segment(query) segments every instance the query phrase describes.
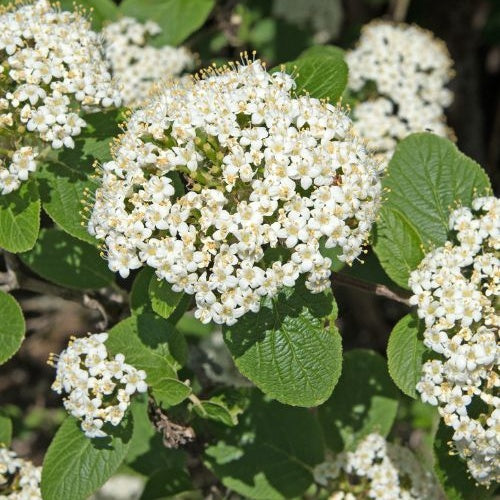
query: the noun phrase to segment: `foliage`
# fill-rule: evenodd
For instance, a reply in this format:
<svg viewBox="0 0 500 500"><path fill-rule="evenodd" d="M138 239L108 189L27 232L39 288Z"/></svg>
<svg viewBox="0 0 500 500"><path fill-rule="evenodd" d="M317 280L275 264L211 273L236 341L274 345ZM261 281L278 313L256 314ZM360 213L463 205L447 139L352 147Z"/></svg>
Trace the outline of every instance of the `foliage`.
<svg viewBox="0 0 500 500"><path fill-rule="evenodd" d="M94 237L87 232L86 219L97 184L95 173L111 157L110 150L128 111L122 109L85 114L87 126L75 140L75 148L46 153L36 173L16 191L0 197L0 249L5 258L0 271L0 363L7 363L21 347L25 336L27 310L21 310L27 293L56 295L85 304L98 302L89 321L108 330L107 348L113 356L123 354L127 362L147 374L148 393L135 399L127 416L109 438L88 439L72 416L65 419L46 450L41 481L43 499L83 500L96 491L119 470L133 474L145 481L142 499L172 498L177 495L207 495L207 491L253 499L326 498L328 493L315 479L314 468L328 456L354 449L368 434L377 433L389 439L406 427L420 427L429 449L434 446L435 472L448 498L460 500L487 499L493 492L475 486L468 476L466 465L450 453L448 428L441 423L435 439L427 413L421 426L415 416L422 408L416 388L428 351L423 342L423 326L414 309L408 308L408 278L429 251L447 242L449 212L461 205L470 206L474 198L491 193L490 182L484 170L448 140L427 132L412 134L400 142L381 180L386 193L365 259L345 269L335 249L320 248L332 259L332 289L314 295L300 279L294 288L283 287L275 298L262 298L259 312L247 312L235 324L221 328L203 324L192 314L192 295L175 292L166 280L159 280L149 267L138 270L125 280L110 271ZM277 2L273 10L262 2L239 2L233 13L239 20L235 28L219 29L220 6L213 0L126 0L119 2L80 0L76 3L91 11L95 30L123 15L157 22L163 30L153 43L160 45L200 44L200 55L221 58L230 48L250 43L262 47L274 64L272 71L284 71L296 77L295 93L323 99L333 105L346 98L348 68L341 48L313 43L326 24L307 2L293 2L308 14L286 13L288 2ZM364 291L371 290L390 298L388 290L399 299L383 320L387 328L383 340L370 338L360 350L343 332L342 289L348 280ZM0 444L7 446L20 433L16 418L0 407ZM332 20L327 40L335 36L341 24L341 1L328 7L318 1ZM302 36L293 47L282 48L276 40L283 25ZM180 177L175 179L177 192L186 188ZM72 2L62 1L61 9L72 10ZM375 303L379 316L384 302ZM364 309L349 313L364 316Z"/></svg>

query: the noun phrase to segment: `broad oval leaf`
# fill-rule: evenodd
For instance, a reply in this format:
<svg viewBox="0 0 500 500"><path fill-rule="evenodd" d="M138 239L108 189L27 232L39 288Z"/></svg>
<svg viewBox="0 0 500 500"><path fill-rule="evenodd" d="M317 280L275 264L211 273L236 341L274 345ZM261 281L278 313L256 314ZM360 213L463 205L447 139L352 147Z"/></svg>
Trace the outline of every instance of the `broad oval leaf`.
<svg viewBox="0 0 500 500"><path fill-rule="evenodd" d="M133 424L131 415L129 414L120 428L116 428L115 436L107 438L90 439L85 436L80 427L80 423L72 417L67 417L56 434L45 456L42 472L41 489L44 500L84 500L104 483L118 468L126 456L131 441Z"/></svg>
<svg viewBox="0 0 500 500"><path fill-rule="evenodd" d="M0 290L0 364L8 360L17 352L21 345L25 334L25 322L21 308L15 299L10 295Z"/></svg>
<svg viewBox="0 0 500 500"><path fill-rule="evenodd" d="M246 313L235 325L223 328L224 338L239 370L269 396L285 404L308 407L320 404L329 397L340 375L342 360L341 337L334 324L334 298L330 291L326 293L311 294L300 281L295 288L284 288L274 299L264 299L258 313Z"/></svg>
<svg viewBox="0 0 500 500"><path fill-rule="evenodd" d="M223 433L216 444L207 448L205 453L206 463L225 486L238 493L244 498L271 500L300 497L313 482L312 468L323 460L324 448L320 429L317 421L307 409L287 407L275 402L266 401L255 392L250 405L241 417L240 422L236 427L224 427Z"/></svg>
<svg viewBox="0 0 500 500"><path fill-rule="evenodd" d="M460 205L470 206L473 198L487 194L491 190L487 175L477 163L463 154L448 140L429 133L418 133L409 136L399 143L389 164L383 184L387 191L387 199L385 206L402 214L412 225L426 250L435 246L442 246L447 239L449 215L454 208ZM383 247L391 240L398 240L399 236L393 232L391 225L386 224L378 228L377 253L384 252L390 255L391 249Z"/></svg>
<svg viewBox="0 0 500 500"><path fill-rule="evenodd" d="M159 401L169 405L182 401L190 393L190 389L182 390L178 384L172 385L172 379L177 379L177 371L186 362L187 352L187 345L184 338L169 322L155 315L146 313L128 318L120 322L109 331L109 337L105 344L112 355L120 353L124 354L126 361L138 369L146 370L147 376L146 381Z"/></svg>
<svg viewBox="0 0 500 500"><path fill-rule="evenodd" d="M424 256L421 240L417 232L410 222L399 210L393 209L386 205L380 211L376 227L374 250L383 268L393 281L403 288L408 289L408 282L410 274L418 265Z"/></svg>
<svg viewBox="0 0 500 500"><path fill-rule="evenodd" d="M328 401L319 408L319 417L324 433L327 445L332 451L339 452L346 448L352 448L369 433L376 432L385 437L389 432L397 413L399 393L388 374L386 362L380 355L372 351L359 349L347 352L344 357L342 374L336 387Z"/></svg>
<svg viewBox="0 0 500 500"><path fill-rule="evenodd" d="M404 393L413 398L417 398L416 386L421 377L425 354L427 350L424 345L422 339L423 332L419 319L411 315L406 315L396 324L391 333L388 344L387 351L389 373L396 384Z"/></svg>
<svg viewBox="0 0 500 500"><path fill-rule="evenodd" d="M95 185L89 178L91 172L87 165L76 168L60 162L47 162L42 165L38 174L38 178L44 211L49 215L51 219L70 235L96 246L97 240L89 234L83 216L85 193L86 189L91 192L95 189Z"/></svg>
<svg viewBox="0 0 500 500"><path fill-rule="evenodd" d="M95 289L107 286L113 282L115 276L108 268L105 262L99 255L99 251L92 245L76 239L57 229L51 228L41 230L39 238L34 248L28 252L21 255L21 260L34 271L45 279L69 288L82 289Z"/></svg>
<svg viewBox="0 0 500 500"><path fill-rule="evenodd" d="M19 189L9 194L0 196L0 247L10 252L15 253L23 252L31 249L34 245L38 236L40 225L40 213L41 205L37 187L33 179L22 183Z"/></svg>
<svg viewBox="0 0 500 500"><path fill-rule="evenodd" d="M333 103L337 102L341 96L347 84L348 67L344 60L342 51L333 47L329 48L318 48L314 50L307 51L297 59L293 61L285 63L282 67L273 68L273 71L281 70L283 66L286 73L293 75L297 86L295 91L299 94L306 93L316 98L327 98Z"/></svg>
<svg viewBox="0 0 500 500"><path fill-rule="evenodd" d="M201 26L208 17L215 4L215 0L125 0L119 5L120 12L124 15L133 17L144 22L150 20L154 21L160 25L162 32L151 40L152 44L158 46L167 45L171 45L175 46L183 42L187 37Z"/></svg>

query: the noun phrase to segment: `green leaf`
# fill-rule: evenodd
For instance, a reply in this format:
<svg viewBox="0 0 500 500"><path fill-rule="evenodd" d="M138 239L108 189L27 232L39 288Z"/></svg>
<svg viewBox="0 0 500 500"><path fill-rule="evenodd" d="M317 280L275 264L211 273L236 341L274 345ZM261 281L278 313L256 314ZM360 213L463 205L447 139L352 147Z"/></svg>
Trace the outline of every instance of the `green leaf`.
<svg viewBox="0 0 500 500"><path fill-rule="evenodd" d="M41 205L37 187L34 181L30 180L22 183L19 189L9 194L0 196L0 247L10 252L16 253L29 250L34 246L39 232L40 224L40 209Z"/></svg>
<svg viewBox="0 0 500 500"><path fill-rule="evenodd" d="M96 246L97 240L89 234L82 213L85 206L85 190L94 191L96 186L89 178L92 172L90 165L82 166L78 168L57 162L47 162L41 166L37 175L44 209L51 219L70 235Z"/></svg>
<svg viewBox="0 0 500 500"><path fill-rule="evenodd" d="M133 282L130 294L129 296L130 306L132 313L137 315L148 312L149 313L153 313L152 307L149 295L149 286L154 274L152 267L145 267L139 271Z"/></svg>
<svg viewBox="0 0 500 500"><path fill-rule="evenodd" d="M100 487L116 471L126 455L131 440L133 424L130 415L120 428L116 428L114 437L90 439L86 437L80 428L80 423L72 417L68 417L61 426L49 447L44 460L42 472L41 489L44 500L83 500Z"/></svg>
<svg viewBox="0 0 500 500"><path fill-rule="evenodd" d="M122 118L119 110L114 109L109 111L89 114L83 116L87 123L81 134L75 140L75 149L64 149L53 159L42 165L37 174L44 209L51 218L63 229L71 235L84 241L97 245L97 241L88 233L85 221L81 214L86 204L85 189L92 195L95 191L98 184L91 177L94 173L93 165L96 161L101 163L111 159L110 146L112 141L120 132L119 123Z"/></svg>
<svg viewBox="0 0 500 500"><path fill-rule="evenodd" d="M6 447L10 446L11 441L12 437L12 423L11 419L1 414L0 415L0 447L2 446Z"/></svg>
<svg viewBox="0 0 500 500"><path fill-rule="evenodd" d="M173 496L184 492L194 490L191 479L187 470L179 465L175 464L174 466L168 469L160 469L151 474L146 484L143 492L141 496L141 500L165 500L179 497Z"/></svg>
<svg viewBox="0 0 500 500"><path fill-rule="evenodd" d="M336 103L341 96L347 84L348 67L344 60L342 51L333 47L317 47L312 50L311 49L294 61L283 64L285 72L294 76L297 87L295 91L299 94L307 93L313 97L318 98L328 98L332 103ZM272 71L281 70L281 67L275 67Z"/></svg>
<svg viewBox="0 0 500 500"><path fill-rule="evenodd" d="M123 15L130 16L142 21L152 20L158 23L162 29L161 33L152 39L152 44L157 46L170 45L175 46L181 43L192 33L202 26L212 10L215 4L215 0L124 0L119 7L120 11Z"/></svg>
<svg viewBox="0 0 500 500"><path fill-rule="evenodd" d="M165 320L152 314L143 314L138 316L132 316L120 322L109 331L109 337L106 343L108 350L114 355L120 353L124 354L126 361L138 369L146 370L147 376L146 382L154 390L161 391L167 378L176 378L176 371L185 363L187 354L187 345L183 336L177 332L173 326Z"/></svg>
<svg viewBox="0 0 500 500"><path fill-rule="evenodd" d="M447 239L449 215L451 211L459 205L470 206L472 199L490 192L490 184L486 174L477 163L463 154L448 140L429 133L418 133L409 136L399 143L389 165L382 184L388 191L385 206L400 213L412 225L425 249L443 245ZM380 255L382 243L392 240L400 240L401 236L393 233L391 225L386 224L378 228L377 233L378 240L377 251ZM391 254L391 249L385 248L386 254Z"/></svg>
<svg viewBox="0 0 500 500"><path fill-rule="evenodd" d="M418 266L424 255L422 247L422 242L417 232L410 222L399 210L393 209L386 205L380 211L376 229L376 240L374 245L374 249L384 269L394 282L407 290L410 273Z"/></svg>
<svg viewBox="0 0 500 500"><path fill-rule="evenodd" d="M30 251L21 255L21 260L34 271L45 279L69 288L82 289L95 289L107 286L113 282L115 276L108 268L105 261L100 257L97 249L91 245L76 239L57 229L41 229L39 238L34 248Z"/></svg>
<svg viewBox="0 0 500 500"><path fill-rule="evenodd" d="M335 452L339 452L346 448L354 447L359 441L372 432L377 432L383 436L388 434L396 416L399 393L389 376L385 360L379 355L372 351L359 349L347 352L344 358L344 364L342 374L336 387L328 401L319 408L319 416L323 429L327 445Z"/></svg>
<svg viewBox="0 0 500 500"><path fill-rule="evenodd" d="M226 487L236 492L245 498L269 500L300 497L313 482L312 469L315 465L323 461L323 443L320 429L317 421L307 409L287 407L275 402L264 401L261 396L255 393L250 406L241 417L241 422L235 427L223 427L224 431L216 444L206 449L206 463Z"/></svg>
<svg viewBox="0 0 500 500"><path fill-rule="evenodd" d="M0 364L8 360L17 352L21 345L25 334L25 323L22 311L16 300L10 295L0 290Z"/></svg>
<svg viewBox="0 0 500 500"><path fill-rule="evenodd" d="M389 373L396 384L404 393L413 398L417 398L416 386L422 375L422 366L424 362L424 356L427 350L422 341L423 330L423 326L419 320L415 316L407 314L396 325L392 331L389 340L387 349L388 365Z"/></svg>
<svg viewBox="0 0 500 500"><path fill-rule="evenodd" d="M153 389L153 395L158 405L165 408L179 404L183 401L190 395L192 391L191 387L175 378L165 377L158 382Z"/></svg>
<svg viewBox="0 0 500 500"><path fill-rule="evenodd" d="M341 338L334 324L336 313L336 305L331 292L316 294L310 294L301 280L294 289L285 287L274 299L264 299L259 312L246 314L234 325L223 329L225 340L239 370L269 396L285 404L301 406L315 406L326 400L331 393L340 375L342 361Z"/></svg>
<svg viewBox="0 0 500 500"><path fill-rule="evenodd" d="M435 464L434 468L437 476L447 496L448 500L486 500L492 497L495 491L495 487L489 490L483 487L477 486L475 482L471 477L466 465L465 461L455 454L450 454L451 449L449 443L452 439L452 429L445 425L441 420L434 442Z"/></svg>
<svg viewBox="0 0 500 500"><path fill-rule="evenodd" d="M85 8L90 15L90 18L92 22L92 26L94 30L100 30L106 21L112 21L116 19L118 14L118 8L112 0L78 0L76 4ZM75 6L75 0L60 0L61 8L63 10L73 11Z"/></svg>
<svg viewBox="0 0 500 500"><path fill-rule="evenodd" d="M199 404L193 404L193 409L200 417L210 419L221 423L228 426L234 426L238 424L238 417L244 410L247 405L247 400L243 394L236 390L225 389L222 393L214 396L207 400L201 400Z"/></svg>
<svg viewBox="0 0 500 500"><path fill-rule="evenodd" d="M171 286L166 280L160 280L153 274L149 286L149 295L152 307L154 312L166 319L170 317L183 297L184 293L178 293L173 291Z"/></svg>

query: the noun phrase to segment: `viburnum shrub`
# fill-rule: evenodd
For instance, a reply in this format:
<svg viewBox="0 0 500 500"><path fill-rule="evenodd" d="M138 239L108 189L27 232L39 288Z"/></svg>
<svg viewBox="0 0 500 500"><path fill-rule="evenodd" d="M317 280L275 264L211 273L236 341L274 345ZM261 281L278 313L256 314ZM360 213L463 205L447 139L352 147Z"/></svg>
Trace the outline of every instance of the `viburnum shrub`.
<svg viewBox="0 0 500 500"><path fill-rule="evenodd" d="M77 7L40 0L0 7L0 356L7 378L20 379L31 354L40 352L51 367L34 369L37 384L24 383L23 399L36 395L25 410L5 399L0 407L0 496L13 499L81 500L129 494L130 498L371 499L486 499L494 496L500 474L499 341L500 209L484 170L452 144L443 114L453 95L447 87L454 66L444 43L418 26L377 21L363 27L358 44L348 52L330 45L309 47L296 58L270 67L254 53L229 63L224 54L267 31L252 30L255 14L248 5L215 6L213 0L125 1L82 1ZM356 340L348 323L353 314L374 324ZM193 75L181 74L212 55L220 61ZM63 303L62 315L50 318Z"/></svg>

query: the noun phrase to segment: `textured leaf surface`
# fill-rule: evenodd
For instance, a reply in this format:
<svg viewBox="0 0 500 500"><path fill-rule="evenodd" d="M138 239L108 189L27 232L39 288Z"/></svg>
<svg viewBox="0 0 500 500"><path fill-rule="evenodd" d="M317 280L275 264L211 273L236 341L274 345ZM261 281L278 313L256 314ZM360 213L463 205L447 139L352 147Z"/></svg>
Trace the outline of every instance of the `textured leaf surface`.
<svg viewBox="0 0 500 500"><path fill-rule="evenodd" d="M167 397L165 393L169 388L168 379L177 379L176 372L186 361L187 347L184 337L167 321L150 313L137 316L133 316L124 320L111 329L106 344L109 350L113 354L121 353L125 355L126 361L139 369L145 370L147 374L146 382L150 385L153 390L161 391L163 399ZM178 397L178 387L174 387L175 391L172 395L172 398Z"/></svg>
<svg viewBox="0 0 500 500"><path fill-rule="evenodd" d="M449 213L458 205L469 205L474 197L486 194L490 189L488 177L478 164L463 154L448 140L429 133L419 133L411 135L399 143L395 153L389 164L383 184L389 190L385 206L398 211L412 224L425 248L442 245L447 240ZM380 242L399 238L393 234L390 226L381 226L378 231L379 240L377 254L381 251ZM383 232L387 228L387 235Z"/></svg>
<svg viewBox="0 0 500 500"><path fill-rule="evenodd" d="M152 43L157 46L166 45L177 45L183 42L187 37L201 26L206 20L215 4L215 0L124 0L120 6L120 12L124 15L134 17L142 21L152 20L158 23L162 29L161 33L152 39Z"/></svg>
<svg viewBox="0 0 500 500"><path fill-rule="evenodd" d="M39 232L40 224L40 212L41 204L36 184L32 181L27 181L22 183L18 190L8 194L0 196L0 247L10 252L16 253L29 250L34 246Z"/></svg>
<svg viewBox="0 0 500 500"><path fill-rule="evenodd" d="M284 65L286 72L294 76L297 86L296 91L298 94L307 93L316 98L327 98L333 103L337 102L345 89L347 82L348 69L343 56L343 52L339 49L333 48L329 49L316 47L307 51L297 59ZM278 67L273 70L281 69Z"/></svg>
<svg viewBox="0 0 500 500"><path fill-rule="evenodd" d="M435 472L446 494L448 500L486 500L492 497L496 488L492 488L488 491L486 488L477 486L471 478L464 461L458 455L450 454L451 449L448 443L451 441L452 435L451 429L440 422L438 430L434 441L435 463Z"/></svg>
<svg viewBox="0 0 500 500"><path fill-rule="evenodd" d="M171 286L166 280L159 280L155 275L151 279L149 286L149 295L154 312L165 318L169 318L173 313L184 295L183 293L177 293L173 291Z"/></svg>
<svg viewBox="0 0 500 500"><path fill-rule="evenodd" d="M57 229L52 228L41 230L39 239L32 250L20 256L24 263L43 278L66 287L80 289L95 289L107 286L114 281L114 275L108 268L105 261L101 258L97 249L92 245L76 239Z"/></svg>
<svg viewBox="0 0 500 500"><path fill-rule="evenodd" d="M62 229L72 236L95 245L97 241L89 234L81 213L84 208L85 189L93 191L95 187L88 177L91 173L90 165L86 165L76 168L63 163L47 162L41 167L38 177L44 210Z"/></svg>
<svg viewBox="0 0 500 500"><path fill-rule="evenodd" d="M21 308L15 299L10 295L0 290L0 364L11 358L19 349L24 338L25 332L25 322Z"/></svg>
<svg viewBox="0 0 500 500"><path fill-rule="evenodd" d="M247 313L234 325L223 329L225 341L233 356L238 369L268 395L285 404L301 406L315 406L326 400L332 392L340 374L342 361L341 338L334 324L336 307L331 293L311 294L301 281L294 289L283 289L275 299L264 299L259 313Z"/></svg>
<svg viewBox="0 0 500 500"><path fill-rule="evenodd" d="M179 404L187 398L191 393L193 389L179 380L174 378L165 377L158 382L153 389L153 394L156 401L161 407L166 408Z"/></svg>
<svg viewBox="0 0 500 500"><path fill-rule="evenodd" d="M396 416L399 393L389 376L385 360L375 352L367 350L354 350L346 353L341 377L333 393L326 403L319 408L319 416L323 429L327 445L334 451L338 451L355 446L357 442L371 432L377 432L383 436L387 435Z"/></svg>
<svg viewBox="0 0 500 500"><path fill-rule="evenodd" d="M423 329L418 319L411 315L406 315L397 323L391 333L388 344L387 351L389 373L396 384L404 393L413 398L417 398L416 385L421 377L424 360L424 356L427 351L422 341Z"/></svg>
<svg viewBox="0 0 500 500"><path fill-rule="evenodd" d="M408 282L411 271L415 269L423 258L424 254L422 247L422 242L417 232L406 217L400 211L384 206L380 212L376 228L376 241L374 247L376 253L383 268L396 284L404 288L408 289Z"/></svg>
<svg viewBox="0 0 500 500"><path fill-rule="evenodd" d="M287 407L275 402L266 402L255 394L251 404L241 418L241 422L235 427L226 427L217 444L209 447L206 451L206 462L225 486L237 492L245 498L272 500L299 496L313 483L312 468L323 460L323 445L320 428L314 416L305 409Z"/></svg>
<svg viewBox="0 0 500 500"><path fill-rule="evenodd" d="M116 435L112 438L88 439L82 432L78 421L72 417L68 417L61 426L48 449L43 463L41 489L44 500L83 500L100 487L116 471L126 455L132 437L132 417L127 418L122 429L116 429Z"/></svg>

